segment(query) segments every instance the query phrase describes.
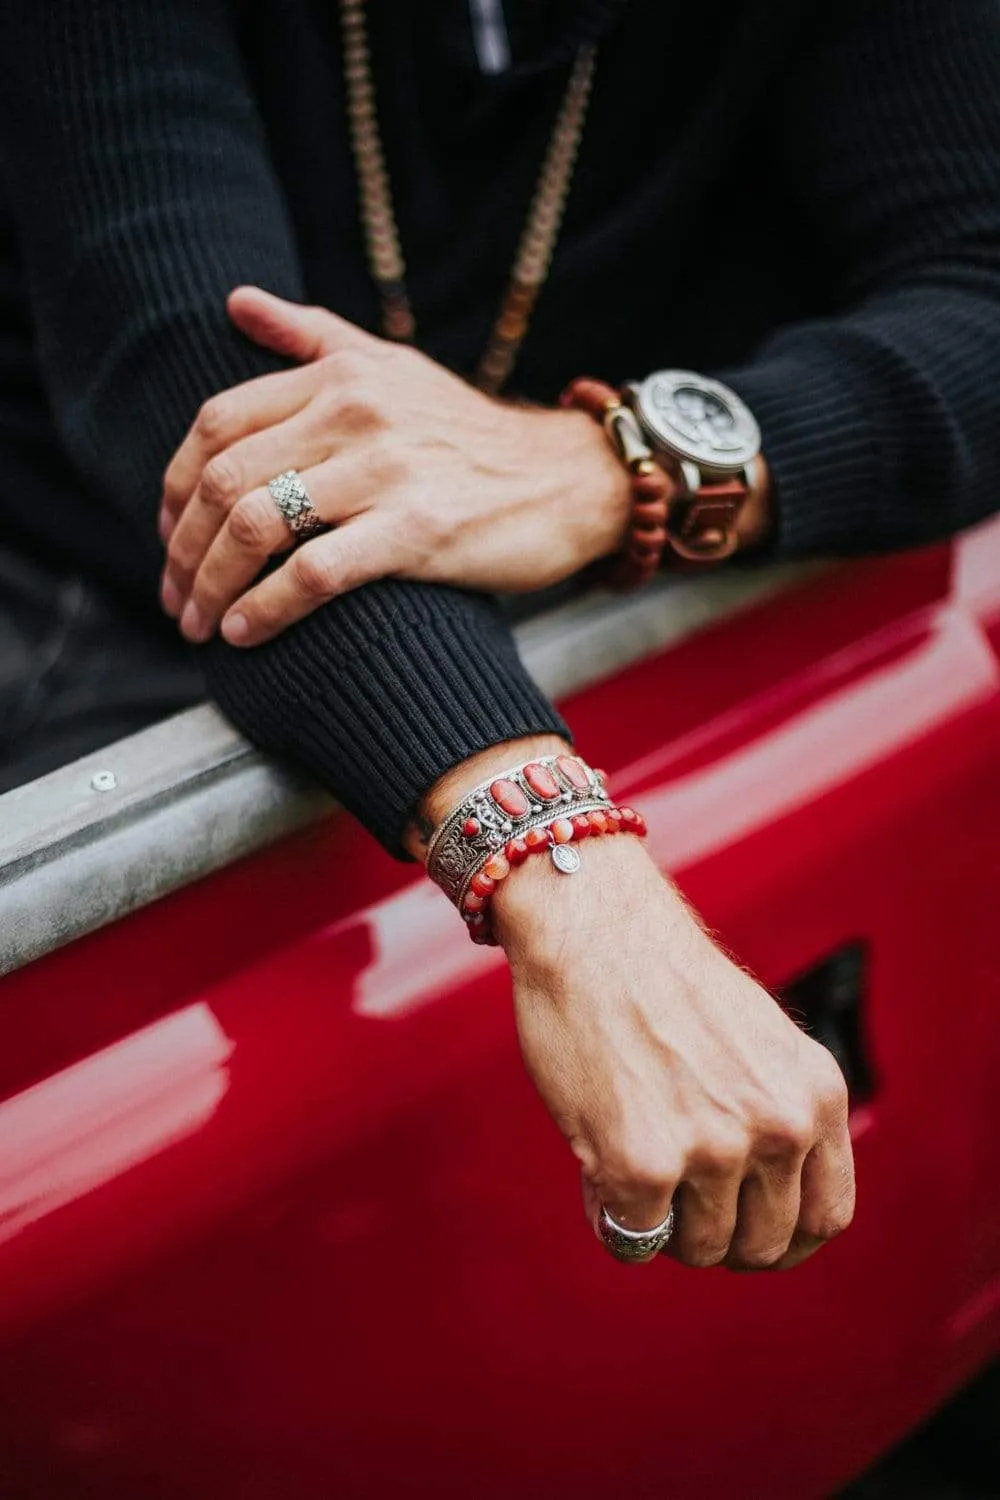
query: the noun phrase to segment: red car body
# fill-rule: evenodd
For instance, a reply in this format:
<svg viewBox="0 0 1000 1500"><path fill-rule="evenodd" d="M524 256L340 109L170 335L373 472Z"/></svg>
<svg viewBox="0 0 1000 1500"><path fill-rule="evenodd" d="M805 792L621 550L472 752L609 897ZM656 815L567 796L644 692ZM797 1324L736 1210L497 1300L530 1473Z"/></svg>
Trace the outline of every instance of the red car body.
<svg viewBox="0 0 1000 1500"><path fill-rule="evenodd" d="M992 1356L1000 1341L1000 978L997 965L1000 823L1000 525L991 524L949 546L830 570L721 621L577 694L565 706L582 748L648 816L651 850L740 958L835 1036L851 1074L860 1202L854 1227L815 1259L788 1275L745 1276L613 1263L585 1228L574 1165L520 1066L503 960L471 945L440 896L337 815L7 975L0 991L0 1495L20 1498L377 1500L397 1496L801 1500L830 1495Z"/></svg>

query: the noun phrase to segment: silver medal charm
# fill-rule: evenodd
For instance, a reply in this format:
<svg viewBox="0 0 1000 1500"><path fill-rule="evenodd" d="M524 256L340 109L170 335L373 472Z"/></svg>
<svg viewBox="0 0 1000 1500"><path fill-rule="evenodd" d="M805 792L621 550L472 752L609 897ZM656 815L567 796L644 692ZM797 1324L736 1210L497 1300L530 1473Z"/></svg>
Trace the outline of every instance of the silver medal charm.
<svg viewBox="0 0 1000 1500"><path fill-rule="evenodd" d="M552 861L558 871L564 874L570 875L575 873L581 868L581 859L577 850L568 844L557 844L551 848L551 857Z"/></svg>

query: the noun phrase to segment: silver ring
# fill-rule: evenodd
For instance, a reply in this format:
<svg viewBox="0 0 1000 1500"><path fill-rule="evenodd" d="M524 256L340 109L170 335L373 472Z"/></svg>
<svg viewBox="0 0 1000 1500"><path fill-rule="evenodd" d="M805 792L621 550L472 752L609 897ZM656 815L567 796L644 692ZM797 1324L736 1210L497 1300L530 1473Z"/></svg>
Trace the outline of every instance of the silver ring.
<svg viewBox="0 0 1000 1500"><path fill-rule="evenodd" d="M667 1215L660 1224L646 1230L632 1230L618 1223L605 1207L601 1208L598 1223L599 1235L605 1247L613 1257L624 1263L631 1263L657 1254L665 1248L672 1235L675 1223L675 1211L672 1204Z"/></svg>
<svg viewBox="0 0 1000 1500"><path fill-rule="evenodd" d="M303 539L327 528L315 509L297 471L289 469L268 481L267 488L276 507L289 529L296 538Z"/></svg>

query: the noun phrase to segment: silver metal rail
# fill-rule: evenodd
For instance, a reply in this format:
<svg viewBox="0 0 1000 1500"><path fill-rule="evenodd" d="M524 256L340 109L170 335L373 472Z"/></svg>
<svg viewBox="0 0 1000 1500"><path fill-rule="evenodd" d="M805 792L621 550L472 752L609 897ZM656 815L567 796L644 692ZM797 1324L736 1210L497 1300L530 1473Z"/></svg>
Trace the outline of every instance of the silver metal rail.
<svg viewBox="0 0 1000 1500"><path fill-rule="evenodd" d="M262 757L208 704L178 715L0 797L0 976L294 831L330 811L332 802ZM666 580L627 598L596 592L537 617L518 627L518 642L528 669L548 693L560 699L799 579L809 568L787 566L758 572L736 572L689 580Z"/></svg>

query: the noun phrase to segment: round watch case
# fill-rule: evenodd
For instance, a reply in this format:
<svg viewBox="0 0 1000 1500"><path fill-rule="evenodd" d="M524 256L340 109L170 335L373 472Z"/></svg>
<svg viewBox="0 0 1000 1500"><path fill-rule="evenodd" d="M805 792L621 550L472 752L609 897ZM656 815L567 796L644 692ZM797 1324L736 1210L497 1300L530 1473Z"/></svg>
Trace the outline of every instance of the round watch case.
<svg viewBox="0 0 1000 1500"><path fill-rule="evenodd" d="M644 380L626 387L634 410L651 444L682 460L692 461L709 474L731 474L750 464L760 451L761 437L758 425L745 403L727 385L690 371L669 369L653 373Z"/></svg>

